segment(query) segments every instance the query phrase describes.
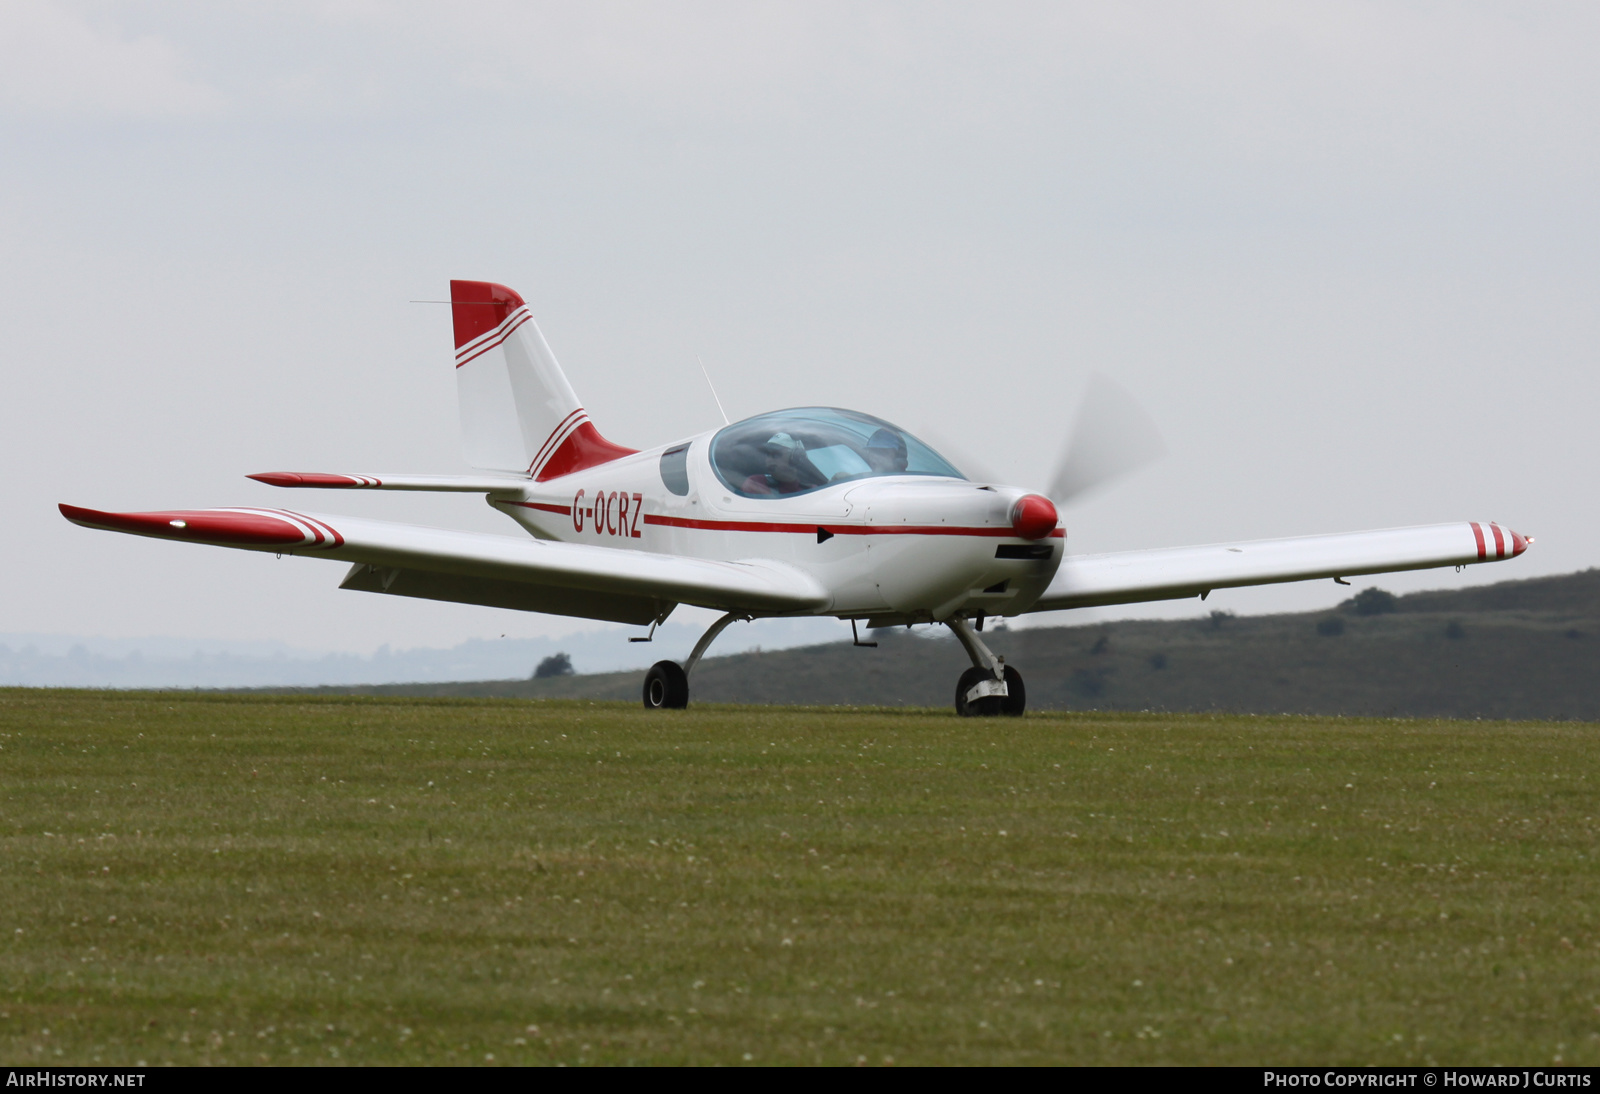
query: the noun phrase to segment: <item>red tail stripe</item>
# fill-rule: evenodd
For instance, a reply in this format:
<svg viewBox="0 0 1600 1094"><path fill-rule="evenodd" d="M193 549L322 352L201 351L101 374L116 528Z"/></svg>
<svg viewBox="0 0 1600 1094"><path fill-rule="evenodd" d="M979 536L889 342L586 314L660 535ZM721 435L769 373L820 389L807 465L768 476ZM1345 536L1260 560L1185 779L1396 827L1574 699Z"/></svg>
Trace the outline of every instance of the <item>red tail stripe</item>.
<svg viewBox="0 0 1600 1094"><path fill-rule="evenodd" d="M1482 561L1486 559L1486 546L1485 539L1482 528L1478 522L1469 522L1471 527L1476 541L1478 560Z"/></svg>
<svg viewBox="0 0 1600 1094"><path fill-rule="evenodd" d="M1505 557L1505 542L1502 535L1502 531L1497 523L1491 523L1490 527L1493 533L1496 547L1496 559L1502 559Z"/></svg>
<svg viewBox="0 0 1600 1094"><path fill-rule="evenodd" d="M458 344L455 352L458 358L470 353L486 342L504 333L506 325L518 317L531 314L523 304L509 309L503 317L492 327L465 342ZM506 307L506 304L492 303L487 306Z"/></svg>
<svg viewBox="0 0 1600 1094"><path fill-rule="evenodd" d="M585 415L567 434L553 452L539 465L536 473L531 472L536 481L543 482L635 454L636 450L617 445L603 437Z"/></svg>
<svg viewBox="0 0 1600 1094"><path fill-rule="evenodd" d="M552 431L531 462L528 470L530 475L535 473L580 422L586 415L585 409L580 406L564 418Z"/></svg>
<svg viewBox="0 0 1600 1094"><path fill-rule="evenodd" d="M459 368L501 344L517 329L532 318L530 313L523 312L516 322L507 327L501 335L489 343L480 346L468 355L457 359L456 367Z"/></svg>

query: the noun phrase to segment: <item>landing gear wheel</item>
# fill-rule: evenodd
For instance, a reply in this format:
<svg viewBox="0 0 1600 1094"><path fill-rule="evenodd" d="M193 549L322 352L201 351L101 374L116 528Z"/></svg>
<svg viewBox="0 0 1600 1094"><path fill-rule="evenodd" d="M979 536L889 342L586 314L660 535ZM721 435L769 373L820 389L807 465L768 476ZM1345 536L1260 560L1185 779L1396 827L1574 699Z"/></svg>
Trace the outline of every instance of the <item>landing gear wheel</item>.
<svg viewBox="0 0 1600 1094"><path fill-rule="evenodd" d="M1008 694L1002 700L1001 712L1006 716L1019 717L1024 714L1026 707L1026 689L1020 672L1011 666L1006 666L1004 673Z"/></svg>
<svg viewBox="0 0 1600 1094"><path fill-rule="evenodd" d="M1018 717L1024 714L1026 707L1026 689L1019 671L1008 665L1003 672L1008 694L1004 696L985 696L969 701L967 696L970 689L981 682L994 679L991 672L973 667L965 671L958 682L955 703L957 714L964 717L985 717L1002 715Z"/></svg>
<svg viewBox="0 0 1600 1094"><path fill-rule="evenodd" d="M689 692L687 675L677 663L663 660L654 664L646 674L643 686L643 705L648 709L684 709L688 706Z"/></svg>
<svg viewBox="0 0 1600 1094"><path fill-rule="evenodd" d="M984 696L969 701L967 696L970 689L984 681L992 681L994 676L991 672L974 667L966 670L958 681L955 698L955 708L958 715L964 717L981 717L996 716L1002 714L1005 697L997 696Z"/></svg>

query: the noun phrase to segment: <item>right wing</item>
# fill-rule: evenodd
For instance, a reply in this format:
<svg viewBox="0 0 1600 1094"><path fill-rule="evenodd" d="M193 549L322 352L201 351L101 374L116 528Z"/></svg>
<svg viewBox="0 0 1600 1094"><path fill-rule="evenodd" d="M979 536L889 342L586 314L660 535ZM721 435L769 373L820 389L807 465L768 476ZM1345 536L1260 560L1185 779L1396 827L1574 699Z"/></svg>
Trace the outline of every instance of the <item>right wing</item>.
<svg viewBox="0 0 1600 1094"><path fill-rule="evenodd" d="M829 607L831 596L813 577L777 561L719 562L628 550L271 509L245 508L136 513L111 513L60 505L64 517L85 527L241 549L335 559L355 563L340 586L344 588L639 624L663 618L678 603L759 614L810 614Z"/></svg>
<svg viewBox="0 0 1600 1094"><path fill-rule="evenodd" d="M1214 589L1422 569L1502 560L1520 555L1533 540L1494 523L1471 522L1327 535L1065 557L1049 587L1029 611L1033 612L1203 596Z"/></svg>

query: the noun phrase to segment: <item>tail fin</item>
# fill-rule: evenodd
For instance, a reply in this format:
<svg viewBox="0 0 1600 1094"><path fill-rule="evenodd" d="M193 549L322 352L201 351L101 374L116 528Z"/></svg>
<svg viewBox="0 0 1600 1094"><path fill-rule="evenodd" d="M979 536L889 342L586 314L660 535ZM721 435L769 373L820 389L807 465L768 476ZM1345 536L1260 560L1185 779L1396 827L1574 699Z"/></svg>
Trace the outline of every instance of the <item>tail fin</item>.
<svg viewBox="0 0 1600 1094"><path fill-rule="evenodd" d="M522 472L540 482L616 459L635 451L609 442L594 428L520 296L511 289L489 282L451 281L451 291L460 417L466 459L476 469Z"/></svg>

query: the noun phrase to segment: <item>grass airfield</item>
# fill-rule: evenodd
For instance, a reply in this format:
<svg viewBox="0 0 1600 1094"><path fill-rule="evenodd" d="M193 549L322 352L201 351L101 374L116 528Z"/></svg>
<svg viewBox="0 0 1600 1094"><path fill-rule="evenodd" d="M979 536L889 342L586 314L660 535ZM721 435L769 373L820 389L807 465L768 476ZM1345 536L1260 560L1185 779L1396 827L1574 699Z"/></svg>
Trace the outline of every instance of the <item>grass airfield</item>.
<svg viewBox="0 0 1600 1094"><path fill-rule="evenodd" d="M1130 714L1044 714L1017 720L959 720L947 712L728 707L655 715L622 703L252 697L1 689L0 1045L9 1064L1135 1063L1600 1064L1600 876L1596 864L1596 725Z"/></svg>

